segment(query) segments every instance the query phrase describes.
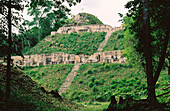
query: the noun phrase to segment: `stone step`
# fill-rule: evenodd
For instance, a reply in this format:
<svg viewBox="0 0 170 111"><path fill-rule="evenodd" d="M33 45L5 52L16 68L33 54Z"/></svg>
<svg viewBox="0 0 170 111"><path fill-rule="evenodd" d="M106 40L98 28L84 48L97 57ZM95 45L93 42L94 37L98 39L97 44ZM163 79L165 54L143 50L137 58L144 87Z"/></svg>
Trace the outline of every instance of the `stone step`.
<svg viewBox="0 0 170 111"><path fill-rule="evenodd" d="M75 76L76 76L78 70L81 65L81 63L77 63L79 64L75 64L72 69L71 71L67 76L64 82L61 86L58 91L59 91L59 95L60 94L66 91L70 85L72 81L73 81Z"/></svg>
<svg viewBox="0 0 170 111"><path fill-rule="evenodd" d="M102 41L99 46L97 52L101 52L106 44L108 40L112 33L113 32L115 31L108 31L105 37L105 40Z"/></svg>

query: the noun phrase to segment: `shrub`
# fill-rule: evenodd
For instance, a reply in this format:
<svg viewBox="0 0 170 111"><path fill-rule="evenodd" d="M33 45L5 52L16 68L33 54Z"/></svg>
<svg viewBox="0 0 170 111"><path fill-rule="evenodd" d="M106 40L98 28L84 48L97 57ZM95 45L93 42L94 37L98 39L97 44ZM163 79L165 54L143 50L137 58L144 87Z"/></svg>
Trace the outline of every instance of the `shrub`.
<svg viewBox="0 0 170 111"><path fill-rule="evenodd" d="M100 68L101 73L102 72L104 71L104 67L102 65Z"/></svg>
<svg viewBox="0 0 170 111"><path fill-rule="evenodd" d="M40 74L43 76L45 76L45 73L43 72Z"/></svg>
<svg viewBox="0 0 170 111"><path fill-rule="evenodd" d="M95 69L94 67L92 70L93 73L96 73L97 71L96 67Z"/></svg>
<svg viewBox="0 0 170 111"><path fill-rule="evenodd" d="M90 69L86 72L89 74L92 74L92 71Z"/></svg>
<svg viewBox="0 0 170 111"><path fill-rule="evenodd" d="M111 67L107 64L105 64L104 67L105 69L109 69Z"/></svg>
<svg viewBox="0 0 170 111"><path fill-rule="evenodd" d="M94 80L94 84L97 85L99 85L99 81L98 80Z"/></svg>
<svg viewBox="0 0 170 111"><path fill-rule="evenodd" d="M106 80L102 79L99 81L99 84L103 85L105 81Z"/></svg>
<svg viewBox="0 0 170 111"><path fill-rule="evenodd" d="M93 77L89 80L92 82L96 81L95 80L95 77Z"/></svg>
<svg viewBox="0 0 170 111"><path fill-rule="evenodd" d="M88 104L88 105L92 105L93 103L93 101L89 101Z"/></svg>
<svg viewBox="0 0 170 111"><path fill-rule="evenodd" d="M112 80L111 83L112 84L118 83L117 80Z"/></svg>
<svg viewBox="0 0 170 111"><path fill-rule="evenodd" d="M87 74L87 78L90 78L92 76L88 75Z"/></svg>
<svg viewBox="0 0 170 111"><path fill-rule="evenodd" d="M79 80L79 84L82 84L84 82L81 80Z"/></svg>
<svg viewBox="0 0 170 111"><path fill-rule="evenodd" d="M105 101L102 95L97 95L96 98L96 100L100 102L104 102Z"/></svg>
<svg viewBox="0 0 170 111"><path fill-rule="evenodd" d="M133 86L134 83L133 82L129 82L129 86Z"/></svg>
<svg viewBox="0 0 170 111"><path fill-rule="evenodd" d="M99 89L95 86L93 86L92 91L94 93L96 93L98 90Z"/></svg>
<svg viewBox="0 0 170 111"><path fill-rule="evenodd" d="M116 88L117 84L113 84L111 87L112 89Z"/></svg>
<svg viewBox="0 0 170 111"><path fill-rule="evenodd" d="M88 74L85 72L82 74L85 76Z"/></svg>
<svg viewBox="0 0 170 111"><path fill-rule="evenodd" d="M91 82L87 85L91 88L92 88L94 84L92 83L94 82Z"/></svg>

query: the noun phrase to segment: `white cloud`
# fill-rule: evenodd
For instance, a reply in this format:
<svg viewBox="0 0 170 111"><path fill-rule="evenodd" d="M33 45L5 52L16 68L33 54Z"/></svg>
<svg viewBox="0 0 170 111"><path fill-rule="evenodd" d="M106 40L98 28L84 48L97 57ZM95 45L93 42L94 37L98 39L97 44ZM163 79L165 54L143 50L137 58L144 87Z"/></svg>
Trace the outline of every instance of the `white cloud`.
<svg viewBox="0 0 170 111"><path fill-rule="evenodd" d="M119 15L117 14L120 13L125 14L127 11L128 10L124 8L124 5L130 0L81 0L83 1L70 9L72 9L71 13L74 15L78 14L79 13L84 12L92 14L96 16L105 24L111 25L112 27L119 26L122 24L118 22L120 19ZM81 10L84 9L83 11Z"/></svg>
<svg viewBox="0 0 170 111"><path fill-rule="evenodd" d="M119 13L123 13L124 15L127 11L128 10L124 8L124 5L130 0L82 0L81 3L80 3L75 6L71 7L71 12L73 15L77 15L79 13L84 12L92 14L96 16L105 24L111 25L113 27L122 25L120 24L122 23L118 22L120 19L120 18L118 14ZM27 9L25 9L23 15L24 13L24 18L30 20L32 20L33 17L28 16L27 13ZM83 8L83 12L82 10Z"/></svg>

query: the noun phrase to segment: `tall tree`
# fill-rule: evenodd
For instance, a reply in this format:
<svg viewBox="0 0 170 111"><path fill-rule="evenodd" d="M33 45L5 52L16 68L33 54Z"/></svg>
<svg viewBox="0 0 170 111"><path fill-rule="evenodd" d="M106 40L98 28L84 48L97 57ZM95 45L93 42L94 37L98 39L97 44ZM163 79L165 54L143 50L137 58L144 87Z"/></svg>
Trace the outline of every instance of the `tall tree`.
<svg viewBox="0 0 170 111"><path fill-rule="evenodd" d="M30 2L30 7L28 9L28 13L29 15L34 17L33 20L32 22L31 20L31 25L34 26L38 27L38 33L39 33L38 37L38 41L39 41L43 38L39 38L44 35L41 34L41 30L45 28L43 24L47 22L48 19L50 22L48 26L46 25L48 29L52 29L50 28L56 29L58 27L57 25L61 26L59 25L64 22L62 21L65 19L67 19L67 14L69 14L70 10L67 5L66 7L64 4L69 3L67 4L71 7L72 5L76 5L77 2L80 2L80 0L46 0L34 1L32 0L31 4ZM58 22L61 21L63 22Z"/></svg>
<svg viewBox="0 0 170 111"><path fill-rule="evenodd" d="M3 37L7 36L7 49L8 51L4 53L4 55L7 54L7 63L6 78L7 76L6 85L6 93L5 97L6 105L7 111L9 106L10 93L10 89L11 73L11 61L12 45L12 26L17 27L19 27L19 25L17 25L21 19L21 17L19 13L17 12L20 11L23 9L23 4L22 6L23 0L17 0L19 1L13 0L0 0L0 14L2 18L1 19L1 23L2 21L3 25L1 25L0 30L1 35L5 36Z"/></svg>
<svg viewBox="0 0 170 111"><path fill-rule="evenodd" d="M168 57L168 47L167 49L169 38L169 24L167 19L169 15L170 10L168 5L170 1L166 0L160 0L162 1L154 0L144 0L142 1L138 0L134 0L127 3L125 7L129 9L129 11L126 15L132 18L129 21L129 26L126 25L126 31L127 31L131 32L129 34L134 37L132 37L135 44L135 46L133 43L133 50L134 48L138 55L137 57L141 60L140 61L147 76L148 94L148 100L152 101L150 100L156 99L155 90L155 85L159 77L161 71L164 66L165 61L165 57ZM126 23L128 19L127 20L127 16L125 22Z"/></svg>
<svg viewBox="0 0 170 111"><path fill-rule="evenodd" d="M7 55L7 66L6 75L7 79L6 84L6 97L5 95L6 103L6 107L8 111L9 106L10 94L10 90L11 72L11 56L12 52L15 52L12 49L12 45L16 46L16 44L13 44L16 42L15 37L17 36L12 37L12 26L16 28L18 28L21 26L20 23L22 16L20 10L21 12L24 8L24 3L25 1L27 5L28 4L27 0L0 0L0 18L1 16L0 23L0 33L1 37L5 38L7 37L6 41L7 43L3 42L5 41L2 42L5 47L7 47L8 51L1 50L0 52L2 52L4 56ZM31 0L30 5L33 9L37 9L35 8L39 6L45 4L47 0L36 0ZM69 9L63 5L61 5L65 0L60 1L56 0L51 1L52 0L48 0L49 1L54 2L55 6L53 7L57 7L60 9L66 9L62 11L66 11ZM77 2L80 2L80 0L75 0L77 1L75 2L74 0L66 0L70 5L73 4L74 4ZM2 47L4 48L3 45ZM17 51L17 46L16 49Z"/></svg>

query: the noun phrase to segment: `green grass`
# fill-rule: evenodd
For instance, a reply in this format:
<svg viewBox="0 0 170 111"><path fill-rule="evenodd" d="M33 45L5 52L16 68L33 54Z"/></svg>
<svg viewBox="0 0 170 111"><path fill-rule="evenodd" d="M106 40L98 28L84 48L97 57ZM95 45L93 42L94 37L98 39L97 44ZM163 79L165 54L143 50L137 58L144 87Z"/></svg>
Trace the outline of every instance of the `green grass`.
<svg viewBox="0 0 170 111"><path fill-rule="evenodd" d="M58 64L54 65L50 65L42 66L30 67L24 68L25 73L29 75L32 79L39 83L40 85L50 89L51 90L58 90L59 88L63 83L69 72L72 70L73 64Z"/></svg>
<svg viewBox="0 0 170 111"><path fill-rule="evenodd" d="M9 108L10 111L69 111L74 111L79 108L80 108L80 106L65 99L62 102L55 98L50 94L43 93L43 92L40 87L41 87L40 85L33 80L27 75L22 72L22 71L15 67L11 67L11 84L10 91L11 89L11 94L9 102L10 107ZM6 67L0 64L0 86L1 84L0 91L0 109L1 111L5 111L5 98L6 82L6 78L5 74L6 70Z"/></svg>
<svg viewBox="0 0 170 111"><path fill-rule="evenodd" d="M101 22L98 18L91 14L85 13L79 13L80 16L86 16L86 18L81 21L86 21L84 22L86 23L81 25L86 25L99 24L103 24L102 21Z"/></svg>
<svg viewBox="0 0 170 111"><path fill-rule="evenodd" d="M118 30L120 31L113 32L108 41L107 42L107 43L104 47L102 51L108 51L119 50L123 50L124 48L123 42L124 34L123 30Z"/></svg>
<svg viewBox="0 0 170 111"><path fill-rule="evenodd" d="M64 96L69 99L75 101L109 101L111 95L116 95L114 96L118 97L118 95L122 95L125 98L129 96L133 96L133 98L137 100L146 98L147 93L146 84L146 78L144 73L136 71L134 68L125 64L104 64L95 63L93 64L84 64L80 67L77 75L72 83L69 88L63 95ZM166 70L161 73L159 80L157 84L157 95L165 92L167 91L159 90L162 88L167 86L161 86L161 84L165 84L170 83L168 79L168 75ZM168 100L163 97L161 101L167 102ZM128 95L123 95L125 94L130 94Z"/></svg>
<svg viewBox="0 0 170 111"><path fill-rule="evenodd" d="M102 21L101 21L95 16L91 14L87 13L79 13L78 15L82 16L81 17L80 19L79 17L79 21L81 21L81 24L77 24L77 20L74 20L75 16L70 19L67 20L69 24L76 25L74 26L79 25L88 25L99 24L103 24Z"/></svg>
<svg viewBox="0 0 170 111"><path fill-rule="evenodd" d="M84 32L86 33L76 34L78 33L64 34L58 34L55 36L48 36L41 41L34 47L27 52L25 53L28 54L37 54L48 53L59 52L63 52L73 54L80 54L91 55L96 52L98 48L100 43L105 39L106 32L93 32L95 33L89 32Z"/></svg>
<svg viewBox="0 0 170 111"><path fill-rule="evenodd" d="M82 109L78 109L77 111L104 111L102 110L107 109L107 107L108 107L110 103L108 102L92 102L90 105L89 102L81 102L76 104L80 104L84 106Z"/></svg>

